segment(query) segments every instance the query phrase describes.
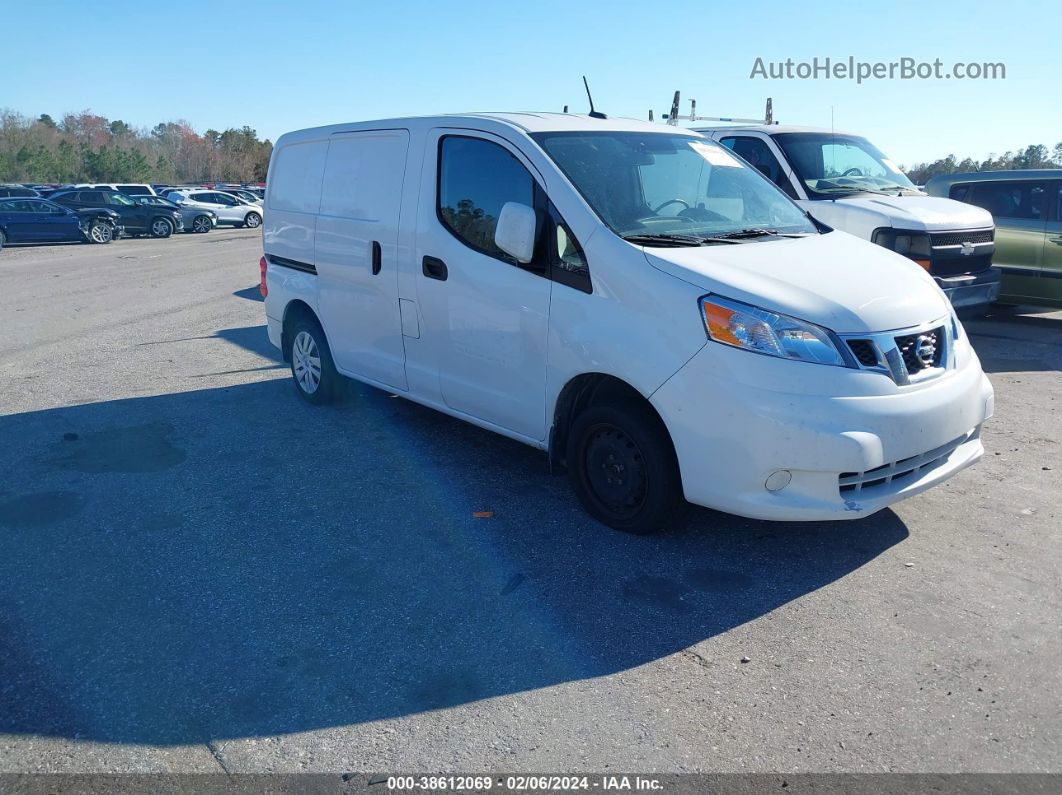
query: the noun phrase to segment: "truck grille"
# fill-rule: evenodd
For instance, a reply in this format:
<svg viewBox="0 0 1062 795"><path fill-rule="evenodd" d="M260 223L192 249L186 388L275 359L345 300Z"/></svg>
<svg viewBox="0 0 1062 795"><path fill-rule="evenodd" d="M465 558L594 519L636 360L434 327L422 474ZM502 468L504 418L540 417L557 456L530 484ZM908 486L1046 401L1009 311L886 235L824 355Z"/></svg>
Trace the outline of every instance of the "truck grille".
<svg viewBox="0 0 1062 795"><path fill-rule="evenodd" d="M973 244L993 242L994 238L994 229L984 229L982 230L974 230L955 232L949 232L935 233L931 234L931 245L935 247L956 245L960 245L965 242Z"/></svg>
<svg viewBox="0 0 1062 795"><path fill-rule="evenodd" d="M944 331L943 326L926 332L896 337L895 341L909 375L913 375L924 369L932 367L939 367L944 347L942 343Z"/></svg>
<svg viewBox="0 0 1062 795"><path fill-rule="evenodd" d="M979 273L991 267L992 254L977 255L942 258L934 256L932 260L930 273L935 276L945 277Z"/></svg>
<svg viewBox="0 0 1062 795"><path fill-rule="evenodd" d="M950 455L963 444L979 437L980 426L966 434L925 453L886 464L864 472L844 472L839 475L838 481L840 494L849 498L873 489L877 491L865 496L876 496L885 491L894 492L913 482L923 475L945 463Z"/></svg>

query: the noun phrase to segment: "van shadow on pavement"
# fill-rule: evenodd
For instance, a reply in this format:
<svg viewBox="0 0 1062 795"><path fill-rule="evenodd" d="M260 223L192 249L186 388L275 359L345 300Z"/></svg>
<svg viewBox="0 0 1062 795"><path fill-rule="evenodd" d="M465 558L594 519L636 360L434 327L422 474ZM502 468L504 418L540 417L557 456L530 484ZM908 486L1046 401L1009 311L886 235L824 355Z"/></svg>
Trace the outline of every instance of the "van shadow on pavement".
<svg viewBox="0 0 1062 795"><path fill-rule="evenodd" d="M698 509L670 533L639 539L607 530L585 517L563 477L549 476L542 453L370 388L354 387L343 406L318 410L301 404L287 378L255 384L101 403L0 417L0 546L0 731L126 743L174 744L301 731L399 716L616 672L655 660L746 622L847 575L906 537L906 528L889 510L854 523L776 524L749 521ZM472 518L487 509L494 518Z"/></svg>

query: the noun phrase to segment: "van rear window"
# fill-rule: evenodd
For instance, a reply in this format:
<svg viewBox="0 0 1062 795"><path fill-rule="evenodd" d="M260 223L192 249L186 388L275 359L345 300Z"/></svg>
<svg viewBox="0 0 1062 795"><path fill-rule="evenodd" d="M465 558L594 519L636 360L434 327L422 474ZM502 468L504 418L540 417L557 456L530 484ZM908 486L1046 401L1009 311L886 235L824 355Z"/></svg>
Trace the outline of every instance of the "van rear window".
<svg viewBox="0 0 1062 795"><path fill-rule="evenodd" d="M306 143L285 145L276 155L269 176L269 205L271 209L307 213L319 212L322 177L328 144L324 140Z"/></svg>

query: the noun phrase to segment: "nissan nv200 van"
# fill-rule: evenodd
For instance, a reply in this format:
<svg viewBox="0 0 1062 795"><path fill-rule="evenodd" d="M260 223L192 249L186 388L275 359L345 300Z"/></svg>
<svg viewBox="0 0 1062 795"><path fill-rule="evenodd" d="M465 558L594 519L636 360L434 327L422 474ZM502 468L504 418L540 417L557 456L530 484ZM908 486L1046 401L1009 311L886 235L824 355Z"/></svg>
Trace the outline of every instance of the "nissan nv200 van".
<svg viewBox="0 0 1062 795"><path fill-rule="evenodd" d="M981 426L993 411L993 391L948 300L928 272L904 256L814 222L782 191L720 144L688 131L648 123L562 114L515 113L440 116L343 124L289 133L278 139L269 167L261 271L269 338L290 362L297 393L312 404L330 401L344 377L356 379L549 452L550 464L567 470L580 501L596 519L622 531L647 532L663 528L684 500L748 517L781 520L851 519L865 516L945 480L982 457Z"/></svg>
<svg viewBox="0 0 1062 795"><path fill-rule="evenodd" d="M761 171L820 222L879 244L914 260L933 276L959 312L966 315L982 315L1000 294L1001 274L993 265L994 233L992 215L950 199L927 196L915 187L897 165L863 136L829 130L773 124L695 128L729 148Z"/></svg>

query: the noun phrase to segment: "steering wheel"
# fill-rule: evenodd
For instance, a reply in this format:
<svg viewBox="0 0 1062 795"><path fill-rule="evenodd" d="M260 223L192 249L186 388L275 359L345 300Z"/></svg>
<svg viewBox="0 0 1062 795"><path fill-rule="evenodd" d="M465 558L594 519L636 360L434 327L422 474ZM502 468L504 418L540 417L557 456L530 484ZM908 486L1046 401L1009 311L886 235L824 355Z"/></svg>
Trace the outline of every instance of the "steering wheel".
<svg viewBox="0 0 1062 795"><path fill-rule="evenodd" d="M676 198L666 201L654 209L654 214L659 215L662 209L672 204L681 204L684 209L690 209L690 204L684 200Z"/></svg>
<svg viewBox="0 0 1062 795"><path fill-rule="evenodd" d="M841 176L864 176L860 168L854 167L845 171Z"/></svg>

